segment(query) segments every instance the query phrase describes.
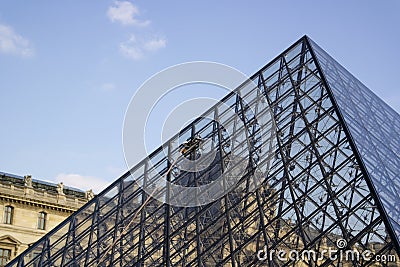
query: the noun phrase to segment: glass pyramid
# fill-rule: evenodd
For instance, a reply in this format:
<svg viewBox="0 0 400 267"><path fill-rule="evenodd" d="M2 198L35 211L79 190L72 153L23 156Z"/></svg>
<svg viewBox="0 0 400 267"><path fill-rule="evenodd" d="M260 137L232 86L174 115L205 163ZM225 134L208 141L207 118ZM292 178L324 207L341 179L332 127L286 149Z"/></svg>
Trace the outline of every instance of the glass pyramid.
<svg viewBox="0 0 400 267"><path fill-rule="evenodd" d="M399 188L400 182L400 116L308 38L304 36L272 61L251 77L255 87L240 87L220 101L225 105L218 104L207 111L215 120L198 119L141 162L11 262L8 266L249 266L400 266L400 212ZM193 207L179 207L166 204L148 195L143 188L154 186L157 175L165 175L173 183L189 186L210 183L225 170L226 164L233 162L247 166L235 188L209 204ZM181 152L181 140L192 141L200 135L209 139L219 152L210 166L202 171L190 173L175 168L173 158ZM234 143L218 122L224 122L224 127L233 127L238 119L242 122L242 129L250 144L248 156L239 159L231 157ZM265 116L260 98L271 107L274 134L264 132L257 118ZM269 149L264 143L265 137L274 138L273 157L267 157ZM188 153L195 157L198 150L194 149ZM366 251L370 254L366 258L359 255ZM229 116L229 109L238 115ZM155 193L168 195L168 191ZM166 157L163 148L169 150Z"/></svg>

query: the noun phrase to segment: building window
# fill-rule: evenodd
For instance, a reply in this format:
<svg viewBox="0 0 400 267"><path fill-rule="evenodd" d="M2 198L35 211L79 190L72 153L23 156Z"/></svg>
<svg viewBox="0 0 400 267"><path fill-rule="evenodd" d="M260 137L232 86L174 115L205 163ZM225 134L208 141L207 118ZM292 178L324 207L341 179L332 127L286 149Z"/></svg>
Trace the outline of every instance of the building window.
<svg viewBox="0 0 400 267"><path fill-rule="evenodd" d="M0 248L0 267L2 267L6 265L10 259L11 254L11 250L7 249L4 249Z"/></svg>
<svg viewBox="0 0 400 267"><path fill-rule="evenodd" d="M44 212L39 212L38 219L38 229L45 230L46 226L46 222L47 214Z"/></svg>
<svg viewBox="0 0 400 267"><path fill-rule="evenodd" d="M13 217L13 213L14 209L12 206L5 206L4 211L4 223L7 224L12 224Z"/></svg>

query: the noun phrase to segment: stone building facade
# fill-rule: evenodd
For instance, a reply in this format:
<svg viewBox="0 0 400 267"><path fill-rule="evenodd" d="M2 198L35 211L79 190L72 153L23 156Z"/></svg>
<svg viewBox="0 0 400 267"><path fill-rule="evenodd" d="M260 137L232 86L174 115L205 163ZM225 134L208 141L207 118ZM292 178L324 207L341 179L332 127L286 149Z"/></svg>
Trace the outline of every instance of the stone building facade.
<svg viewBox="0 0 400 267"><path fill-rule="evenodd" d="M0 267L5 266L7 262L14 258L24 250L52 229L94 196L92 190L85 192L81 190L65 186L61 183L55 184L32 179L30 175L23 177L11 174L0 172Z"/></svg>

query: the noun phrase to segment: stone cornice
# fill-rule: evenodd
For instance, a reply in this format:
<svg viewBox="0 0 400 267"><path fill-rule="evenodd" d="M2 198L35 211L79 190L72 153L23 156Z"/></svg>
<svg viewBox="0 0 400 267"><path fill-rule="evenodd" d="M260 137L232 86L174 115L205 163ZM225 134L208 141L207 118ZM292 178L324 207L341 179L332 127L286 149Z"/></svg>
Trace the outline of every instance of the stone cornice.
<svg viewBox="0 0 400 267"><path fill-rule="evenodd" d="M2 193L0 196L0 200L3 200L8 201L12 203L18 203L31 206L44 208L45 209L55 210L65 212L72 213L78 209L78 207L73 207L60 204L53 203L44 201L40 201L40 200L22 197L14 196L7 194Z"/></svg>

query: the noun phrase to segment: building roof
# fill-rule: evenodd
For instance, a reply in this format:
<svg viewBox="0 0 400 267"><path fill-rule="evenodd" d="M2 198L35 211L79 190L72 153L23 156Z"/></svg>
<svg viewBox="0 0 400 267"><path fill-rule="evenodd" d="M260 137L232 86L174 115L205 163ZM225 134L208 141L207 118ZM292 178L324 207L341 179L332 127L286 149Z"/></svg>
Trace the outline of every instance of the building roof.
<svg viewBox="0 0 400 267"><path fill-rule="evenodd" d="M0 183L11 183L18 186L24 186L24 177L22 176L17 175L3 172L0 171ZM32 185L34 189L43 189L47 191L48 192L57 193L57 184L45 181L34 179L32 179ZM85 197L85 193L83 190L72 187L66 186L64 185L63 191L66 195L80 198L84 198Z"/></svg>

